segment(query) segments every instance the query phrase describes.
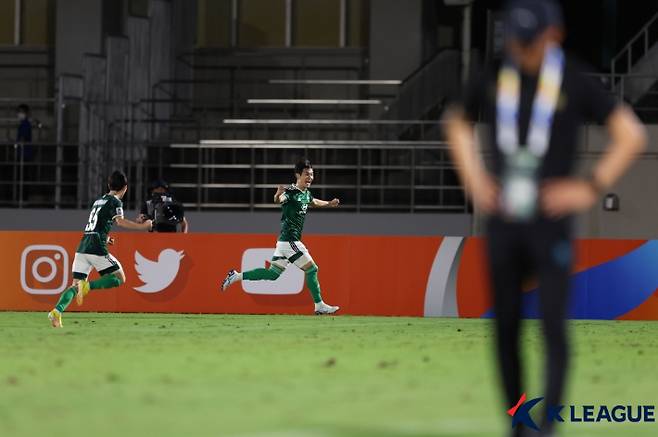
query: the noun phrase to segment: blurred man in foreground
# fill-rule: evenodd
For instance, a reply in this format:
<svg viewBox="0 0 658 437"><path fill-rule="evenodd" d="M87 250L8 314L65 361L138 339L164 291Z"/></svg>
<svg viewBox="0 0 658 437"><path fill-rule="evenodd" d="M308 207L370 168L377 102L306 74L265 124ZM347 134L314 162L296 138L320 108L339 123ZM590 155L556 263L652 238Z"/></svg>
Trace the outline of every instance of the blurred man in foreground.
<svg viewBox="0 0 658 437"><path fill-rule="evenodd" d="M447 139L462 181L476 208L489 216L487 223L488 250L495 315L497 355L508 409L517 405L523 393L519 352L522 283L531 273L537 276L540 289L539 303L546 345L546 356L544 406L559 405L562 398L568 362L566 323L572 256L572 216L593 206L601 194L618 180L645 146L645 131L631 110L604 93L594 81L583 74L583 67L565 54L560 46L564 36L561 9L555 1L521 0L507 4L505 19L506 44L504 61L500 67L478 78L468 88L460 105L453 106L445 115ZM588 120L606 124L611 140L604 154L586 178L573 176L579 127ZM492 168L487 170L478 152L473 126L479 115L488 128L492 153ZM553 423L544 416L540 435L553 435ZM512 430L513 435L524 435L525 430L518 426Z"/></svg>

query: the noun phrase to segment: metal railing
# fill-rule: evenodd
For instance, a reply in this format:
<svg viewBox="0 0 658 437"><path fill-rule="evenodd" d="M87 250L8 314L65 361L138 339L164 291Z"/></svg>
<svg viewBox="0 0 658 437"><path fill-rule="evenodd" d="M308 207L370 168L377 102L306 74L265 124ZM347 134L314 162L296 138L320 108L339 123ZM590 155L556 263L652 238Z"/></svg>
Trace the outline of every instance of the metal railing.
<svg viewBox="0 0 658 437"><path fill-rule="evenodd" d="M658 13L656 13L624 47L620 51L611 61L610 76L613 82L619 73L630 73L634 64L648 52L650 47L658 41L658 32L651 33L658 25ZM620 70L617 66L623 61Z"/></svg>
<svg viewBox="0 0 658 437"><path fill-rule="evenodd" d="M38 142L29 144L4 142L0 144L0 201L0 206L7 207L29 207L33 206L58 208L63 207L75 207L78 183L78 145L67 143L42 143Z"/></svg>
<svg viewBox="0 0 658 437"><path fill-rule="evenodd" d="M33 129L33 141L39 142L53 140L58 122L56 118L55 109L56 98L7 97L2 97L0 101L0 139L10 141L16 139L16 130L19 123L16 117L16 109L19 104L29 104L31 113L30 119Z"/></svg>
<svg viewBox="0 0 658 437"><path fill-rule="evenodd" d="M454 96L460 85L459 70L460 57L458 52L450 50L445 50L439 52L428 62L405 79L398 89L398 96L390 105L385 114L385 118L401 118L424 119L428 114L437 112L448 99Z"/></svg>
<svg viewBox="0 0 658 437"><path fill-rule="evenodd" d="M285 134L287 138L295 138L299 136L303 138L320 138L334 140L389 140L410 139L422 141L427 140L441 140L441 135L438 127L441 122L434 120L382 120L360 119L322 119L294 118L282 119L228 118L223 120L221 126L224 138L232 134L235 138L238 133L249 129L249 139L270 139L277 138L278 134Z"/></svg>
<svg viewBox="0 0 658 437"><path fill-rule="evenodd" d="M277 185L288 184L293 180L292 163L304 155L315 163L315 181L312 190L318 198L341 198L343 210L360 212L369 210L418 212L427 211L466 212L468 207L462 188L456 177L453 164L448 158L446 143L440 142L332 141L250 141L212 140L194 144L172 144L164 149L161 144L148 145L148 157L145 169L147 178L165 177L177 196L189 208L199 210L234 209L251 210L269 209L277 207L270 200Z"/></svg>
<svg viewBox="0 0 658 437"><path fill-rule="evenodd" d="M604 90L612 95L620 102L630 102L634 110L643 121L648 122L656 122L658 119L658 90L655 88L658 83L658 76L654 75L622 74L618 73L614 75L603 73L587 73L586 76L592 77L598 79Z"/></svg>

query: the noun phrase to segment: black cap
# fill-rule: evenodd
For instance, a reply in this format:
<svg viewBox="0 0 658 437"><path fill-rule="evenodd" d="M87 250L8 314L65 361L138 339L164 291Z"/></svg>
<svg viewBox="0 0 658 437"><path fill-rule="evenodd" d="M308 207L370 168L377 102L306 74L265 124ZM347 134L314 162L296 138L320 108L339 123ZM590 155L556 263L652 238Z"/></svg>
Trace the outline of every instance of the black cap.
<svg viewBox="0 0 658 437"><path fill-rule="evenodd" d="M165 180L161 179L158 179L153 181L150 185L150 190L154 190L158 188L163 188L166 190L170 189L168 184Z"/></svg>
<svg viewBox="0 0 658 437"><path fill-rule="evenodd" d="M513 0L506 5L505 12L505 35L506 39L513 39L525 44L531 43L534 40L547 28L552 26L563 27L563 19L561 6L556 1L550 0Z"/></svg>

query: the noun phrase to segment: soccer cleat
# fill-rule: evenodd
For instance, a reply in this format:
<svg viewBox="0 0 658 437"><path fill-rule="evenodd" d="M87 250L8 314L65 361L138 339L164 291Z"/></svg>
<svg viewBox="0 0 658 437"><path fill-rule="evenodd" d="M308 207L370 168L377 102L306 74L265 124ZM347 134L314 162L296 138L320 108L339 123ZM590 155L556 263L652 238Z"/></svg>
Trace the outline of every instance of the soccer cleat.
<svg viewBox="0 0 658 437"><path fill-rule="evenodd" d="M50 320L51 324L54 328L61 328L63 327L62 320L62 316L60 312L56 309L52 309L48 314L48 319Z"/></svg>
<svg viewBox="0 0 658 437"><path fill-rule="evenodd" d="M315 305L315 314L317 315L335 314L340 308L339 306L334 306L328 305L324 302L320 302Z"/></svg>
<svg viewBox="0 0 658 437"><path fill-rule="evenodd" d="M222 291L226 290L227 288L238 280L238 272L235 270L230 270L222 283L221 287Z"/></svg>
<svg viewBox="0 0 658 437"><path fill-rule="evenodd" d="M89 292L90 290L90 285L88 281L86 280L80 280L77 285L76 302L78 306L82 306L84 299Z"/></svg>

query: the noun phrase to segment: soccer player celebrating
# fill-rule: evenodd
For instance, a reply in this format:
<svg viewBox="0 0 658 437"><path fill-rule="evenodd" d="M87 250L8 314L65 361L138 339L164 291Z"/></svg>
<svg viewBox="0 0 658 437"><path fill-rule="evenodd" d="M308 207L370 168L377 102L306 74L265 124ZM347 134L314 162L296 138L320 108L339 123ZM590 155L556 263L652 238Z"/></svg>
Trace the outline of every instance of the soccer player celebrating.
<svg viewBox="0 0 658 437"><path fill-rule="evenodd" d="M322 299L318 277L318 268L304 244L300 241L308 206L322 208L339 206L339 198L328 201L320 200L313 197L309 189L314 179L313 169L309 160L301 160L295 166L296 183L288 187L279 186L274 196L274 202L280 204L282 209L281 230L269 269L259 268L241 273L231 269L222 284L222 290L226 290L232 284L241 280L276 280L291 263L305 271L307 285L310 290L315 306L315 315L332 314L339 310L338 306L327 305Z"/></svg>
<svg viewBox="0 0 658 437"><path fill-rule="evenodd" d="M92 290L118 287L125 282L125 274L120 263L107 249L107 244L113 241L108 235L114 223L126 229L149 231L152 226L152 221L148 220L140 224L124 218L122 199L128 188L125 173L115 170L110 177L108 183L109 192L94 202L80 243L77 249L73 263L73 285L62 293L55 308L48 313L48 317L53 327L62 327L62 314L71 302L75 295L78 306L82 304L85 296ZM92 268L96 269L102 277L88 283L87 278Z"/></svg>

